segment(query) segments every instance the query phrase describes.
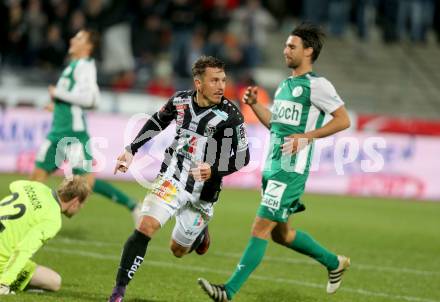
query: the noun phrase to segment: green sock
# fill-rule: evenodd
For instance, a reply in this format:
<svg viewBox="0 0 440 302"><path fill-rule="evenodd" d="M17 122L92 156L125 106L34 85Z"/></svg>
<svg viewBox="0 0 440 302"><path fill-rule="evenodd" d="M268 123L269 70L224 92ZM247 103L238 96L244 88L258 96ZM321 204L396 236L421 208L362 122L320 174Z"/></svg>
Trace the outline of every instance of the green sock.
<svg viewBox="0 0 440 302"><path fill-rule="evenodd" d="M226 290L228 297L228 299L232 299L233 295L238 292L241 287L246 281L250 275L260 263L265 253L268 242L267 240L262 239L252 236L246 248L238 265L236 270L230 278L225 285Z"/></svg>
<svg viewBox="0 0 440 302"><path fill-rule="evenodd" d="M115 202L124 206L130 210L131 211L136 207L137 203L137 202L115 187L109 183L99 179L96 179L93 188L93 192L97 193L106 197L111 200L115 201Z"/></svg>
<svg viewBox="0 0 440 302"><path fill-rule="evenodd" d="M325 266L329 270L333 270L337 268L339 264L339 261L336 255L332 253L322 246L309 235L305 232L296 229L296 235L289 247L290 248L298 252L309 256L313 258Z"/></svg>

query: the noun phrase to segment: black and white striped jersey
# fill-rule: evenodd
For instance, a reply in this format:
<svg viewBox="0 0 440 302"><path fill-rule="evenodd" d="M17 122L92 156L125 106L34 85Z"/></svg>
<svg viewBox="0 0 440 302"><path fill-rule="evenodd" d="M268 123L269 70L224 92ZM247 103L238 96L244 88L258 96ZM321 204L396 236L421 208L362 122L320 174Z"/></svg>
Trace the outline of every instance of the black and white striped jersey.
<svg viewBox="0 0 440 302"><path fill-rule="evenodd" d="M248 164L250 158L246 133L243 117L238 108L223 96L220 104L209 107L199 107L195 100L196 91L192 90L178 92L169 99L167 103L146 122L132 143L127 148L133 155L143 145L165 128L174 120L176 124L176 133L173 141L165 152L165 158L162 164L160 172L164 177L173 178L178 181L186 191L192 194L194 198L210 202L215 202L221 189L222 177L231 174ZM197 163L205 162L211 164L211 178L204 182L195 180L190 173L190 169L195 167Z"/></svg>

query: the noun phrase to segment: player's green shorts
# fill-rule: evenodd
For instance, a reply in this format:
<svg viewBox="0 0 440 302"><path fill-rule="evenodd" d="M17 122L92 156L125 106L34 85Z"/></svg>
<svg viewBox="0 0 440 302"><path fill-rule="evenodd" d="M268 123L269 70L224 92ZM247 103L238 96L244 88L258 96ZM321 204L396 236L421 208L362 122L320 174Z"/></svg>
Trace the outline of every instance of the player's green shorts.
<svg viewBox="0 0 440 302"><path fill-rule="evenodd" d="M69 160L72 166L72 170L74 174L83 174L91 172L92 162L92 158L91 149L87 150L89 139L89 135L85 132L74 132L68 134L62 135L50 133L42 144L36 157L36 166L50 173L51 173L60 168L65 160Z"/></svg>
<svg viewBox="0 0 440 302"><path fill-rule="evenodd" d="M289 217L291 214L305 210L305 206L301 203L300 198L304 191L306 181L308 175L299 174L291 172L281 171L275 172L270 172L264 171L262 179L262 198L261 203L257 211L257 216L278 222L287 222Z"/></svg>
<svg viewBox="0 0 440 302"><path fill-rule="evenodd" d="M11 290L16 291L23 291L29 283L31 281L32 277L35 272L37 265L36 263L30 260L28 260L21 272L18 274L17 278L10 286ZM0 275L2 272L2 266L0 263Z"/></svg>

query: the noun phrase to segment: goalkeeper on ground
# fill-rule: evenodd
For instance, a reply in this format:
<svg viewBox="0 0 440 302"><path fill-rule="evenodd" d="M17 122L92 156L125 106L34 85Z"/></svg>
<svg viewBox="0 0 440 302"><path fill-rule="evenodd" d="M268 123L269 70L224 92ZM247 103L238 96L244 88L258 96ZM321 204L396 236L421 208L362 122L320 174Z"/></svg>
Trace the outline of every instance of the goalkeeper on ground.
<svg viewBox="0 0 440 302"><path fill-rule="evenodd" d="M11 194L0 201L0 295L5 295L24 290L28 287L54 291L60 290L61 285L61 278L58 273L46 267L34 263L31 258L38 249L57 234L61 227L61 212L68 217L72 217L83 207L84 203L90 192L89 186L84 178L75 175L71 180L64 180L56 192L40 182L21 180L12 182L9 187Z"/></svg>

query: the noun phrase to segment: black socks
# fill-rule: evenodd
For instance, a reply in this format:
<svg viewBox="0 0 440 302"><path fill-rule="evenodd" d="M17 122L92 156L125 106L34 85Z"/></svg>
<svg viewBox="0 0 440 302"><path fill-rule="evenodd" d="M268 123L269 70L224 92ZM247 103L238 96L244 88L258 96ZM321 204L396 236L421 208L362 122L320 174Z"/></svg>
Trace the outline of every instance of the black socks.
<svg viewBox="0 0 440 302"><path fill-rule="evenodd" d="M116 286L125 286L128 284L143 261L146 251L148 243L151 238L145 235L137 230L136 229L130 237L129 237L124 246L119 267L116 279Z"/></svg>

